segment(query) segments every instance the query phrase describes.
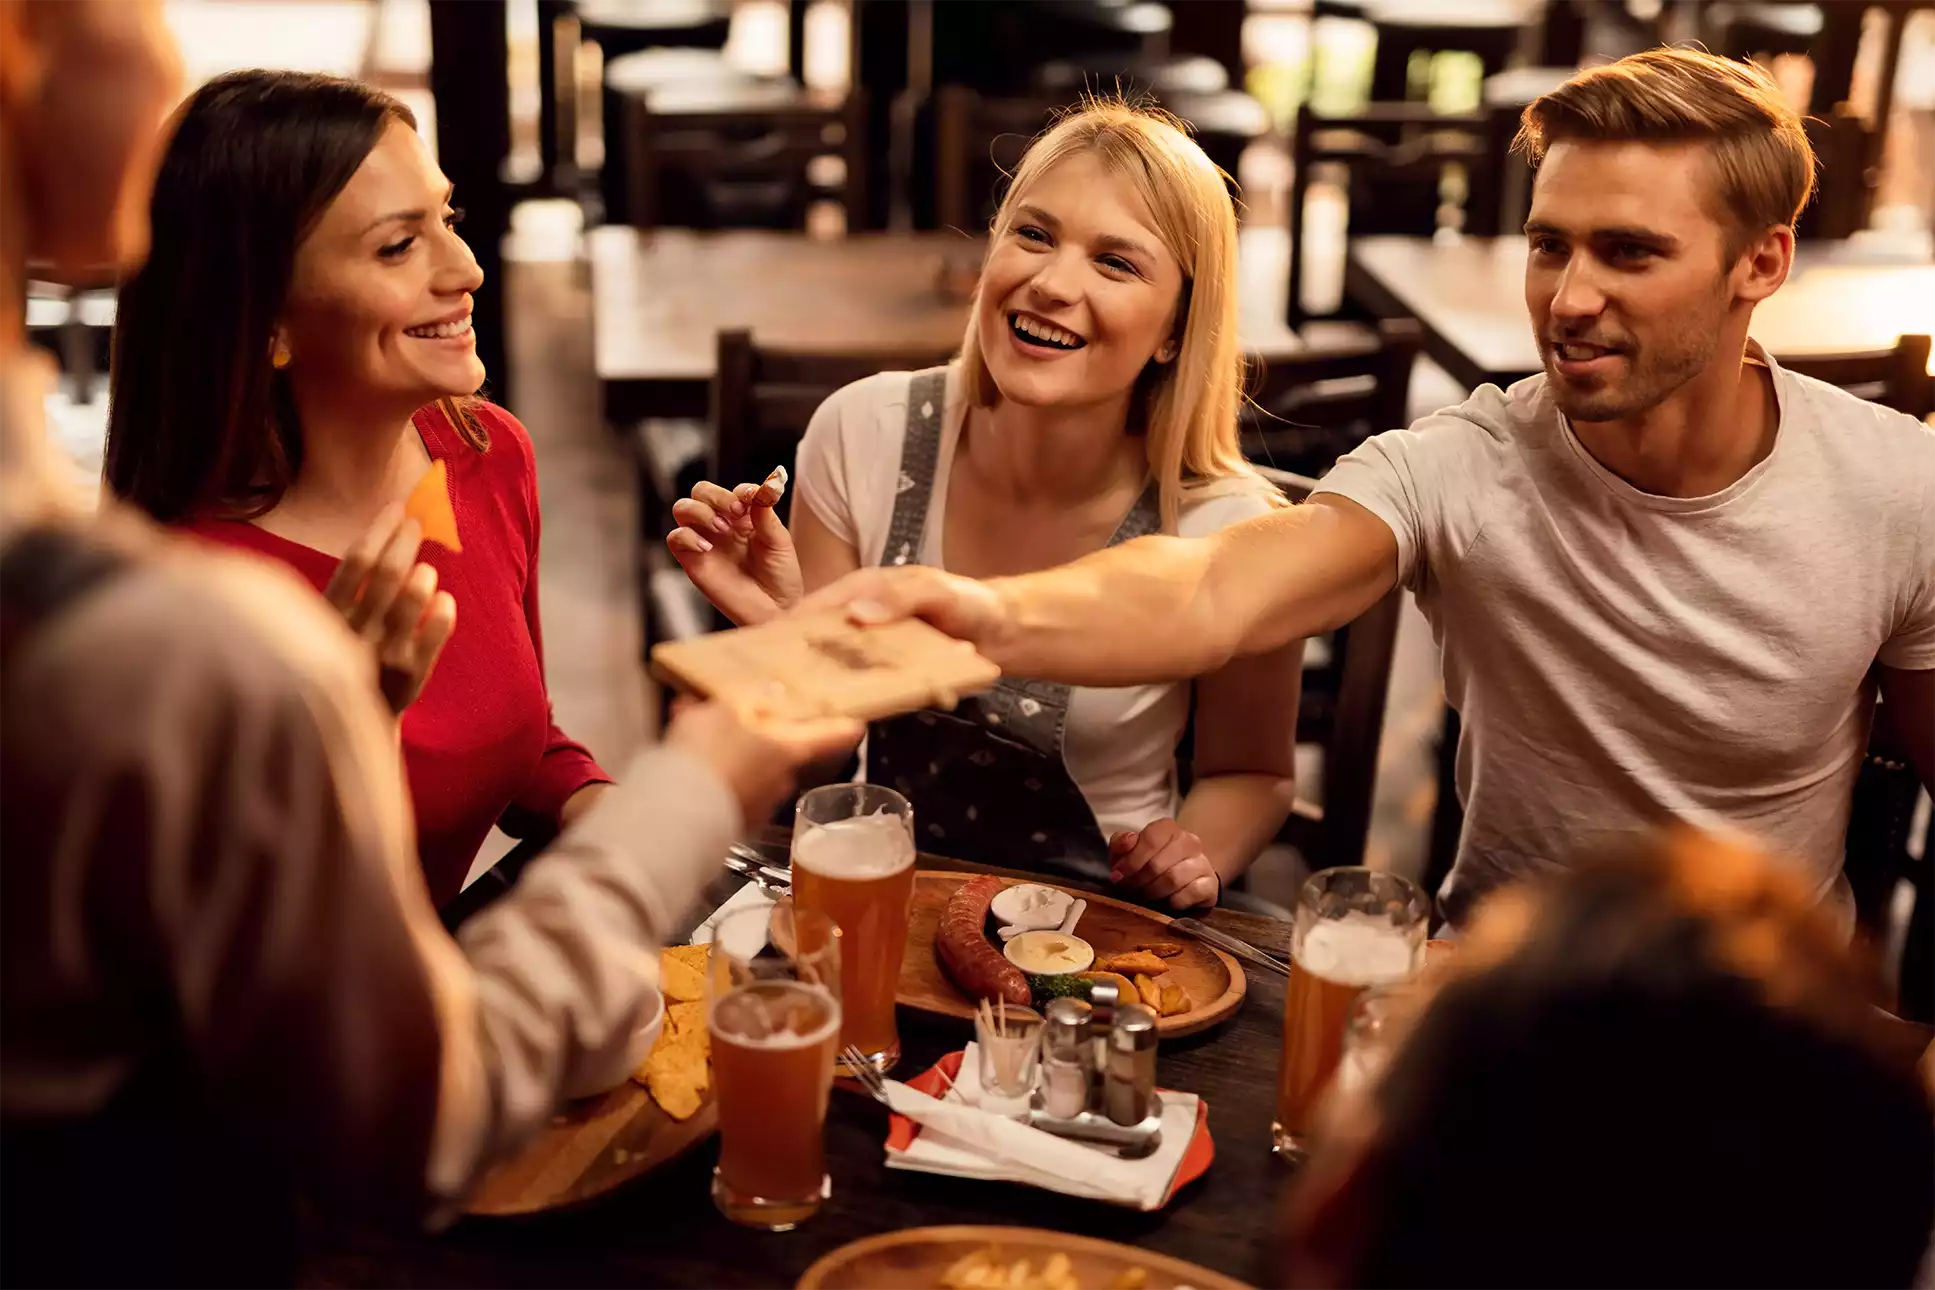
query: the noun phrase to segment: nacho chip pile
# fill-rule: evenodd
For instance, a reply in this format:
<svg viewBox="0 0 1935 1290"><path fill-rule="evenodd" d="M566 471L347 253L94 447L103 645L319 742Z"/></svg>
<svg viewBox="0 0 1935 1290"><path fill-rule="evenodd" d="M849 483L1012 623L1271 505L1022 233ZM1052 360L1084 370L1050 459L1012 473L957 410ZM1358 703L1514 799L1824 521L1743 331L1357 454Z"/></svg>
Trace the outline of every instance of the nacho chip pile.
<svg viewBox="0 0 1935 1290"><path fill-rule="evenodd" d="M653 1049L632 1078L645 1085L653 1098L668 1115L683 1122L698 1111L709 1083L709 1040L704 1001L709 945L673 946L661 952L660 987L665 1001L666 1017Z"/></svg>

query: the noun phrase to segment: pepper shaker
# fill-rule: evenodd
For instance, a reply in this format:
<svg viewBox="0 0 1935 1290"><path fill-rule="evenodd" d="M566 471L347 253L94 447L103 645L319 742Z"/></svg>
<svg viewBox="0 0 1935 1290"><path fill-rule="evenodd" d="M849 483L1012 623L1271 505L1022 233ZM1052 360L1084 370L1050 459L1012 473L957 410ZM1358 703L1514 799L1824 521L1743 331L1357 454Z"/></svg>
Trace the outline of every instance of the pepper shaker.
<svg viewBox="0 0 1935 1290"><path fill-rule="evenodd" d="M1154 1012L1141 1004L1126 1004L1116 1008L1108 1041L1108 1055L1104 1073L1103 1109L1109 1119L1119 1125L1135 1125L1148 1118L1156 1108L1157 1017Z"/></svg>
<svg viewBox="0 0 1935 1290"><path fill-rule="evenodd" d="M1045 1013L1042 1062L1043 1076L1043 1108L1049 1115L1063 1119L1071 1119L1088 1111L1094 1074L1094 1052L1091 1034L1091 1006L1083 1000L1061 997L1049 1003Z"/></svg>

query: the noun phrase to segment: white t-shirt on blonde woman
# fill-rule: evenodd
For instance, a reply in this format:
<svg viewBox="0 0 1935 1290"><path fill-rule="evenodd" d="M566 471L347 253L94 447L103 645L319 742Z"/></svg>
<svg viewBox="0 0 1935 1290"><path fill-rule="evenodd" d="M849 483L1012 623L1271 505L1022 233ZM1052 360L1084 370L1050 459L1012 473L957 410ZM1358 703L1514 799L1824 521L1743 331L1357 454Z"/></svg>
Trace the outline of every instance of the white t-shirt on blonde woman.
<svg viewBox="0 0 1935 1290"><path fill-rule="evenodd" d="M880 565L899 490L911 373L890 371L867 378L837 391L816 412L799 447L797 500L805 503L833 534L852 546L863 565ZM1095 815L1104 836L1174 815L1180 806L1174 752L1188 720L1189 686L1176 684L1111 688L1077 687L1072 691L1064 740L1064 764ZM936 473L918 562L945 569L942 538L949 477L965 414L958 371L950 368ZM1180 537L1201 537L1269 510L1271 505L1260 483L1256 490L1234 491L1183 503L1177 528Z"/></svg>

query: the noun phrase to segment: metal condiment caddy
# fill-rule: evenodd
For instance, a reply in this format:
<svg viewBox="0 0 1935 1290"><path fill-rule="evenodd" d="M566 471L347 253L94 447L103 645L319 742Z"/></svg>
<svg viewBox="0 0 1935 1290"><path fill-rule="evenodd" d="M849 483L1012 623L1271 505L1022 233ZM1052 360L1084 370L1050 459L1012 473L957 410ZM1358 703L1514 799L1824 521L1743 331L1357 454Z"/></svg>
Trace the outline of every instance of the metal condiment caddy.
<svg viewBox="0 0 1935 1290"><path fill-rule="evenodd" d="M1156 1013L1139 1003L1122 1003L1112 982L1096 982L1089 1002L1068 998L1052 1000L1045 1011L1039 1081L1026 1122L1033 1127L1064 1137L1112 1147L1125 1158L1151 1155L1161 1144L1161 1102L1155 1083L1157 1044Z"/></svg>

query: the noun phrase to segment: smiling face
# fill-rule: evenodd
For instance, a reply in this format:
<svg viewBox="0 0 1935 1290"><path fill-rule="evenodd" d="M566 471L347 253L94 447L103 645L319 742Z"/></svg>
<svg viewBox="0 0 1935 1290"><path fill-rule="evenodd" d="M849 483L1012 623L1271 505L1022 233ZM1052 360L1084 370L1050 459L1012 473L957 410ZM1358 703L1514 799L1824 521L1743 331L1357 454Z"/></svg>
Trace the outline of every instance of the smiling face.
<svg viewBox="0 0 1935 1290"><path fill-rule="evenodd" d="M1525 279L1526 302L1554 399L1567 415L1578 421L1599 422L1630 418L1656 406L1704 370L1719 350L1730 316L1742 299L1743 260L1728 244L1732 231L1716 216L1714 164L1705 145L1567 141L1554 144L1538 169L1526 231L1530 246Z"/></svg>
<svg viewBox="0 0 1935 1290"><path fill-rule="evenodd" d="M277 338L290 354L290 377L308 388L365 403L378 402L413 408L444 397L472 395L486 378L471 332L471 293L483 282L481 269L454 227L461 214L450 207L451 185L432 161L416 131L394 121L298 249L293 280Z"/></svg>
<svg viewBox="0 0 1935 1290"><path fill-rule="evenodd" d="M1168 362L1176 355L1177 312L1183 285L1182 268L1155 231L1155 220L1130 183L1111 173L1092 152L1080 152L1063 159L1013 199L982 272L976 314L977 342L1001 397L1026 406L1084 406L1123 397L1151 361Z"/></svg>

